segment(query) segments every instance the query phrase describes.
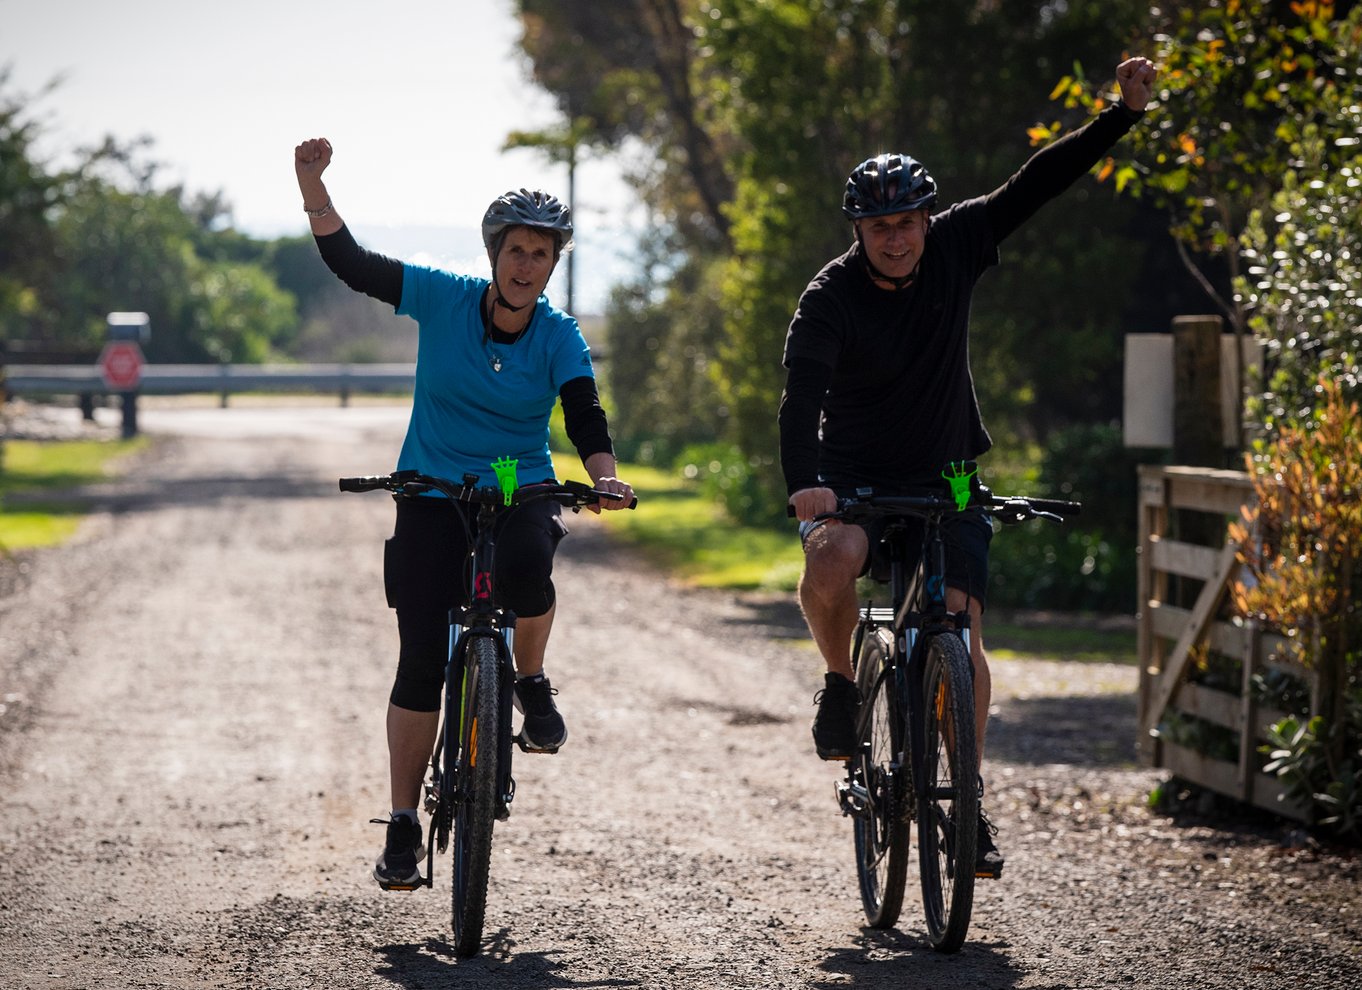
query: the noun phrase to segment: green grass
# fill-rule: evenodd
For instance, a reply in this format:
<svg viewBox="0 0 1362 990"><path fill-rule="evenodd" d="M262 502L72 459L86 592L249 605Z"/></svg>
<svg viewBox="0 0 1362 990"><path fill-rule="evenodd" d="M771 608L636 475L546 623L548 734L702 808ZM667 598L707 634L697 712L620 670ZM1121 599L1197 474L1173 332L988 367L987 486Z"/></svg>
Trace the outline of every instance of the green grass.
<svg viewBox="0 0 1362 990"><path fill-rule="evenodd" d="M726 518L718 506L698 492L698 487L672 472L635 464L620 464L618 474L635 488L640 500L635 510L610 515L610 528L637 546L649 560L690 584L701 586L743 589L793 590L802 566L802 554L793 526L787 531L758 529L739 526Z"/></svg>
<svg viewBox="0 0 1362 990"><path fill-rule="evenodd" d="M79 501L62 497L65 492L109 477L116 459L144 446L145 438L126 441L59 441L55 442L9 441L3 445L3 461L0 465L0 553L57 545L70 537L80 524L85 508ZM21 504L15 504L14 495L25 496Z"/></svg>
<svg viewBox="0 0 1362 990"><path fill-rule="evenodd" d="M1137 663L1136 634L1133 629L1095 628L1080 617L1056 615L1043 622L1016 623L1002 617L987 617L985 624L985 643L991 657L1012 658L1042 656L1073 661L1133 664Z"/></svg>

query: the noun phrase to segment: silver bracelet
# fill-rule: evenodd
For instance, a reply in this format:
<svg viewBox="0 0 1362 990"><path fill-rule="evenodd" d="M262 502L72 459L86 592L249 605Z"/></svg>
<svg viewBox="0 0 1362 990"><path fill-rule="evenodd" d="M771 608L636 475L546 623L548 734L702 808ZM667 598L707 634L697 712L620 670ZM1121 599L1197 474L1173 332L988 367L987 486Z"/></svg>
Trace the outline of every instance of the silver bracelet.
<svg viewBox="0 0 1362 990"><path fill-rule="evenodd" d="M311 218L316 219L324 217L332 212L332 202L329 197L326 203L322 208L314 210L308 209L304 207L305 214Z"/></svg>

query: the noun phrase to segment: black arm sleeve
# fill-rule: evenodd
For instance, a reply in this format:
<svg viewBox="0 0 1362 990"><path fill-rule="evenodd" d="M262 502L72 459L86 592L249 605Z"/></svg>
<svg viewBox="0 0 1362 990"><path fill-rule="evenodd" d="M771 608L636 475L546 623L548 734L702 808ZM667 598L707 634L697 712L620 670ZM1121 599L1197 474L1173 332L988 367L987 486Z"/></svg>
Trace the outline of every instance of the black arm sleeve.
<svg viewBox="0 0 1362 990"><path fill-rule="evenodd" d="M366 294L396 307L400 304L403 280L403 264L399 261L363 248L356 242L347 226L342 226L340 230L328 235L314 235L321 257L331 271L353 290Z"/></svg>
<svg viewBox="0 0 1362 990"><path fill-rule="evenodd" d="M1027 220L1046 202L1060 194L1086 173L1143 115L1118 103L1106 108L1094 119L1037 152L1002 186L986 197L986 207L996 243L1000 243Z"/></svg>
<svg viewBox="0 0 1362 990"><path fill-rule="evenodd" d="M785 390L781 398L778 415L780 457L788 494L807 488L819 486L819 432L823 400L832 378L832 367L808 358L793 357L789 360Z"/></svg>
<svg viewBox="0 0 1362 990"><path fill-rule="evenodd" d="M601 406L595 381L591 376L582 376L565 382L560 389L560 398L563 409L565 428L583 463L593 454L602 452L613 454L613 447L604 410Z"/></svg>

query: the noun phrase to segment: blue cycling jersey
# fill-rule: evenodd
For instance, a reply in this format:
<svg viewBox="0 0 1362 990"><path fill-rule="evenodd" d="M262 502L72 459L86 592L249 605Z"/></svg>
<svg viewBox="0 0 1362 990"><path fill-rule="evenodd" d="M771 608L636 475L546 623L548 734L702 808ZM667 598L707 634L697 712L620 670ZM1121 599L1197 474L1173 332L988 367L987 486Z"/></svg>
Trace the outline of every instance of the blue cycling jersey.
<svg viewBox="0 0 1362 990"><path fill-rule="evenodd" d="M408 264L403 267L402 296L396 312L416 318L419 330L413 409L396 468L459 480L468 472L479 476L481 484L497 484L491 462L506 457L517 459L521 484L555 478L548 442L550 414L564 382L594 375L588 347L575 320L540 297L528 326L509 344L494 342L486 333L479 309L490 280Z"/></svg>

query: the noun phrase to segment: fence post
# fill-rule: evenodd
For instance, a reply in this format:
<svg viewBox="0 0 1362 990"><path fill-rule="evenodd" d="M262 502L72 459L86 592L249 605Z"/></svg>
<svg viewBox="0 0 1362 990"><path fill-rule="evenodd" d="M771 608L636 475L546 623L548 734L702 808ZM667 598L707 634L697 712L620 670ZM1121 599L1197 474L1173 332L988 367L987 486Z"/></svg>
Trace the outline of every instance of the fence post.
<svg viewBox="0 0 1362 990"><path fill-rule="evenodd" d="M1221 353L1220 341L1223 321L1219 316L1176 316L1173 321L1174 354L1173 411L1173 464L1219 468L1224 466L1223 428L1220 403Z"/></svg>

